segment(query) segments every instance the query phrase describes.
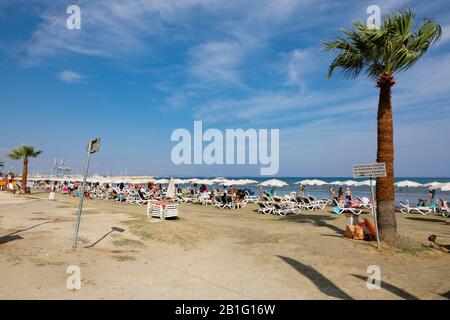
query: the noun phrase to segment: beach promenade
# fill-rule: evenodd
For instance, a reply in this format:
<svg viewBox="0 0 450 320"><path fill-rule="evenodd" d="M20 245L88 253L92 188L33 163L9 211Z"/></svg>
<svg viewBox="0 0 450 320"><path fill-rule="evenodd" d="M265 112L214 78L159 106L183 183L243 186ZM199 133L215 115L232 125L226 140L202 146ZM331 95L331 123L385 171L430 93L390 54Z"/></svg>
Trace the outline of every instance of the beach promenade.
<svg viewBox="0 0 450 320"><path fill-rule="evenodd" d="M0 192L0 299L421 299L447 299L450 288L448 273L450 255L428 247L427 236L437 234L441 243L450 244L450 232L448 219L435 215L424 216L398 214L399 232L416 241L417 245L404 248L403 252L386 249L379 253L374 242L356 241L344 238L345 217L318 210L296 216L279 217L257 214L255 204L239 210L222 210L208 206L185 204L180 207L180 219L167 221L146 218L144 206L136 206L99 200L87 200L81 223L79 249L71 249L78 199L57 193L55 201L49 201L47 192L21 196ZM381 271L382 289L369 290L366 285L367 269L371 265L378 265ZM81 269L81 290L70 290L66 288L67 269L71 264Z"/></svg>

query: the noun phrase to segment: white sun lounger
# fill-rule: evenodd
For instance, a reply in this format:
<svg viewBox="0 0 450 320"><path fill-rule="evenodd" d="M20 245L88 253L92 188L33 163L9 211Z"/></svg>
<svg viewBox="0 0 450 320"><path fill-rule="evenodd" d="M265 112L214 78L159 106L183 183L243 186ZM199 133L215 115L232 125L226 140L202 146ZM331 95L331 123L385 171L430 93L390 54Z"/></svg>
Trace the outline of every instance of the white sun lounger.
<svg viewBox="0 0 450 320"><path fill-rule="evenodd" d="M405 214L408 213L419 213L423 215L426 215L432 212L434 211L431 208L427 207L421 207L419 206L415 207L411 207L410 208L409 203L400 202L401 207L400 211Z"/></svg>
<svg viewBox="0 0 450 320"><path fill-rule="evenodd" d="M338 208L338 212L339 211L337 214L348 213L350 213L354 215L360 215L362 211L361 209L355 208L344 208L340 206L338 202L334 199L333 200L333 205ZM331 211L335 213L337 212Z"/></svg>

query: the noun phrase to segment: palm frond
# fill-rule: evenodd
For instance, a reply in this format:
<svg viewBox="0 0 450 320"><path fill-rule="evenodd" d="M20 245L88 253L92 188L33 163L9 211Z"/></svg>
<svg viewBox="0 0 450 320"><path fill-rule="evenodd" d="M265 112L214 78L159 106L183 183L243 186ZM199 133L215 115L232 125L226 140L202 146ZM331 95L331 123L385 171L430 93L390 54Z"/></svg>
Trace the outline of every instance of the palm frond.
<svg viewBox="0 0 450 320"><path fill-rule="evenodd" d="M337 69L345 77L353 78L364 72L370 78L375 79L383 74L392 74L409 69L424 55L432 44L439 40L442 31L438 23L430 19L425 19L415 29L415 13L410 9L406 9L388 16L384 19L381 28L370 28L362 21L353 22L353 30L341 29L341 35L334 40L323 42L324 51L332 51L336 54L328 70L329 78Z"/></svg>

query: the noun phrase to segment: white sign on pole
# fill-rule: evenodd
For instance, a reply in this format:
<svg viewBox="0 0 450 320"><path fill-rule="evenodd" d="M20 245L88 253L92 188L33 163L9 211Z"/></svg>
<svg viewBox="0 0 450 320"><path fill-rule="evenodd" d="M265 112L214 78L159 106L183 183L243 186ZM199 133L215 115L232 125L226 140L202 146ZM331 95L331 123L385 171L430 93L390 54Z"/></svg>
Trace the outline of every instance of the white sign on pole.
<svg viewBox="0 0 450 320"><path fill-rule="evenodd" d="M386 172L385 163L373 163L375 164L371 164L353 165L352 168L353 174L353 178L358 178L369 177L373 178L380 177L386 177Z"/></svg>
<svg viewBox="0 0 450 320"><path fill-rule="evenodd" d="M92 139L88 147L89 151L87 151L91 153L91 154L99 151L100 145L100 143L101 139L99 138L94 138L96 139Z"/></svg>
<svg viewBox="0 0 450 320"><path fill-rule="evenodd" d="M377 239L377 247L380 251L381 247L379 236L377 216L375 208L376 203L375 202L373 183L372 182L373 178L382 177L386 177L387 175L386 170L385 163L375 163L371 164L352 165L353 178L357 178L370 177L370 185L372 205L372 213L374 220L376 229Z"/></svg>

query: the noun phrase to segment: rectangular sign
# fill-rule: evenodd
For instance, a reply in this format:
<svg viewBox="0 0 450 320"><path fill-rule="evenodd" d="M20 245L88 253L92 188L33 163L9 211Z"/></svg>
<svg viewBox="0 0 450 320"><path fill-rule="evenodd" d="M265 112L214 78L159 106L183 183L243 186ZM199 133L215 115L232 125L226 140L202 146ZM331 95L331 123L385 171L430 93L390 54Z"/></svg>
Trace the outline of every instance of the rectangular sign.
<svg viewBox="0 0 450 320"><path fill-rule="evenodd" d="M90 144L90 148L89 152L92 153L94 153L98 151L100 147L100 140L101 142L100 138L96 138L96 139L91 140Z"/></svg>
<svg viewBox="0 0 450 320"><path fill-rule="evenodd" d="M386 172L385 163L373 163L375 164L371 164L353 165L352 168L353 174L353 178L374 177L386 177Z"/></svg>

